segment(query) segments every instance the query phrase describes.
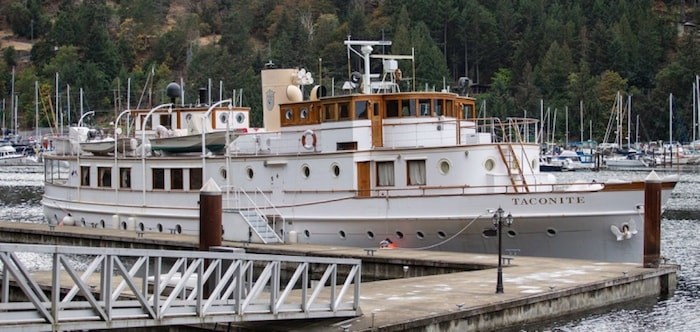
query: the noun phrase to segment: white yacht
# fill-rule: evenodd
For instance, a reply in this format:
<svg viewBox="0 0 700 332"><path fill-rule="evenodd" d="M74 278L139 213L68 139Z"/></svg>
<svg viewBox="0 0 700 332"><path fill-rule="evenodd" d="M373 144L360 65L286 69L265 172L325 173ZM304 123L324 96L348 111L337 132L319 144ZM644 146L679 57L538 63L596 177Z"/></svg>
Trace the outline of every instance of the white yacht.
<svg viewBox="0 0 700 332"><path fill-rule="evenodd" d="M213 181L222 191L224 240L270 243L294 242L365 247L377 247L385 238L404 248L496 253L498 241L491 218L498 207L511 214L515 222L503 234L504 248L519 249L521 255L581 258L610 261L642 262L644 182L559 183L553 174L539 172L538 121L524 118L496 119L475 119L475 98L450 92L400 91L396 61L413 56L377 54L373 51L391 43L347 40L348 51L364 59L364 69L345 85L353 90L344 95L322 96L320 87L312 89L310 99L302 99L300 73L297 69L266 69L262 71L264 128L249 128L249 109L221 101L208 107L188 108L165 104L146 110L129 110L142 143L135 154L97 155L61 154L45 155L46 184L42 201L47 222L151 232L197 234L199 230L199 191L205 182ZM150 148L160 125L176 136L201 133L202 143L186 152L161 153ZM207 149L206 132L226 131L224 148ZM666 178L663 183L662 200L667 200L678 178ZM369 64L372 59L382 60L385 70L379 75L370 75ZM610 229L633 229L636 235L620 237Z"/></svg>

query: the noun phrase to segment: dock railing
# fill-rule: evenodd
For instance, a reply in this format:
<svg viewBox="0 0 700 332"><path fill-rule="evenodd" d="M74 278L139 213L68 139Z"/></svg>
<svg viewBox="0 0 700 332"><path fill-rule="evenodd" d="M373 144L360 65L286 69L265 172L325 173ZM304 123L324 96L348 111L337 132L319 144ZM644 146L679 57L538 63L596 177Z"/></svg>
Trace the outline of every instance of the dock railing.
<svg viewBox="0 0 700 332"><path fill-rule="evenodd" d="M0 330L75 330L156 326L317 318L352 317L359 315L361 260L332 258L249 254L233 252L214 252L182 251L26 245L0 243L1 281L0 306ZM37 271L37 261L50 262L50 271Z"/></svg>

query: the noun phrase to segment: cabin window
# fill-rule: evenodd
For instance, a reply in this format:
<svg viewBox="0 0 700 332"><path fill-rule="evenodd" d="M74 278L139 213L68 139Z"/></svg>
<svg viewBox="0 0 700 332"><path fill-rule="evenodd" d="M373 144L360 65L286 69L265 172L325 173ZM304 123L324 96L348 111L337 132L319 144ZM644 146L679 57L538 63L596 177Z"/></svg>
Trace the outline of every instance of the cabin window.
<svg viewBox="0 0 700 332"><path fill-rule="evenodd" d="M165 189L165 169L161 168L152 168L152 173L153 189Z"/></svg>
<svg viewBox="0 0 700 332"><path fill-rule="evenodd" d="M309 114L308 108L304 107L300 110L300 118L302 119L306 119L308 116L308 112Z"/></svg>
<svg viewBox="0 0 700 332"><path fill-rule="evenodd" d="M355 104L355 111L356 119L367 119L368 117L367 106L368 102L366 101L356 101Z"/></svg>
<svg viewBox="0 0 700 332"><path fill-rule="evenodd" d="M326 120L333 121L337 120L337 115L336 111L335 104L327 104L325 105L324 106L324 119Z"/></svg>
<svg viewBox="0 0 700 332"><path fill-rule="evenodd" d="M451 166L448 160L444 159L439 162L439 169L441 173L441 174L445 175L449 173Z"/></svg>
<svg viewBox="0 0 700 332"><path fill-rule="evenodd" d="M464 119L468 119L473 118L472 111L472 105L470 104L465 104L467 105L462 105L462 118Z"/></svg>
<svg viewBox="0 0 700 332"><path fill-rule="evenodd" d="M338 142L336 145L336 150L339 151L348 151L357 150L357 142Z"/></svg>
<svg viewBox="0 0 700 332"><path fill-rule="evenodd" d="M448 116L454 117L456 115L454 114L453 101L451 100L445 100L445 114Z"/></svg>
<svg viewBox="0 0 700 332"><path fill-rule="evenodd" d="M81 166L80 171L81 169L81 186L84 186L89 187L90 185L90 167L88 166Z"/></svg>
<svg viewBox="0 0 700 332"><path fill-rule="evenodd" d="M308 178L310 175L310 167L306 164L302 166L302 175L304 178Z"/></svg>
<svg viewBox="0 0 700 332"><path fill-rule="evenodd" d="M120 188L131 188L131 169L129 168L120 168Z"/></svg>
<svg viewBox="0 0 700 332"><path fill-rule="evenodd" d="M402 107L402 116L407 117L415 117L416 115L416 104L415 100L411 99L409 100L405 100L401 101Z"/></svg>
<svg viewBox="0 0 700 332"><path fill-rule="evenodd" d="M98 167L98 187L111 187L111 176L112 176L111 172L112 168L110 167Z"/></svg>
<svg viewBox="0 0 700 332"><path fill-rule="evenodd" d="M397 100L387 100L386 103L386 118L394 118L399 116L399 101Z"/></svg>
<svg viewBox="0 0 700 332"><path fill-rule="evenodd" d="M426 185L426 173L425 160L407 160L407 170L408 182L407 180L408 185Z"/></svg>
<svg viewBox="0 0 700 332"><path fill-rule="evenodd" d="M159 124L166 127L167 128L172 128L171 115L172 114L160 114L159 120Z"/></svg>
<svg viewBox="0 0 700 332"><path fill-rule="evenodd" d="M146 115L144 114L145 115L140 115L140 127L139 129L151 130L153 128L152 123L153 122L152 120L147 122L145 121L146 119Z"/></svg>
<svg viewBox="0 0 700 332"><path fill-rule="evenodd" d="M345 102L346 103L338 103L339 113L339 119L342 120L346 120L351 118L350 113L349 103Z"/></svg>
<svg viewBox="0 0 700 332"><path fill-rule="evenodd" d="M246 170L247 177L252 180L254 176L254 172L252 168L248 167Z"/></svg>
<svg viewBox="0 0 700 332"><path fill-rule="evenodd" d="M434 108L436 116L441 116L445 115L445 114L443 110L443 100L437 99L435 100L434 101Z"/></svg>
<svg viewBox="0 0 700 332"><path fill-rule="evenodd" d="M228 112L224 112L219 115L219 121L224 124L226 124L228 121Z"/></svg>
<svg viewBox="0 0 700 332"><path fill-rule="evenodd" d="M338 177L340 174L340 168L339 164L335 163L331 166L333 176L336 177Z"/></svg>
<svg viewBox="0 0 700 332"><path fill-rule="evenodd" d="M246 119L246 115L243 113L237 113L235 116L236 121L238 124L242 124L245 120Z"/></svg>
<svg viewBox="0 0 700 332"><path fill-rule="evenodd" d="M200 168L193 168L189 169L190 176L189 179L190 181L189 186L190 190L199 190L201 189L203 185L202 176L202 169Z"/></svg>
<svg viewBox="0 0 700 332"><path fill-rule="evenodd" d="M430 105L430 100L428 99L419 99L418 104L419 112L420 116L431 116Z"/></svg>
<svg viewBox="0 0 700 332"><path fill-rule="evenodd" d="M376 163L377 173L377 186L395 186L394 165L394 161L384 161Z"/></svg>
<svg viewBox="0 0 700 332"><path fill-rule="evenodd" d="M170 180L171 184L170 189L175 190L183 190L183 169L179 168L175 168L170 170L171 175Z"/></svg>

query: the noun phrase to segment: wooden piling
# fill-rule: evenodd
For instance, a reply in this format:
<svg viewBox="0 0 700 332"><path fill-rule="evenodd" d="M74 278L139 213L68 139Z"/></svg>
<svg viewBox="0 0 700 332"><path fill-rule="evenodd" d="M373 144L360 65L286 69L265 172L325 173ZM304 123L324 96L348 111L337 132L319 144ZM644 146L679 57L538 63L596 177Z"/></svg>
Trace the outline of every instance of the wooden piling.
<svg viewBox="0 0 700 332"><path fill-rule="evenodd" d="M200 192L200 208L199 231L199 250L207 251L212 247L221 246L222 240L222 197L221 190L211 178L202 188Z"/></svg>
<svg viewBox="0 0 700 332"><path fill-rule="evenodd" d="M661 209L661 197L662 181L653 170L645 180L644 201L644 254L643 263L644 267L655 268L659 268L660 259L661 227L660 229Z"/></svg>

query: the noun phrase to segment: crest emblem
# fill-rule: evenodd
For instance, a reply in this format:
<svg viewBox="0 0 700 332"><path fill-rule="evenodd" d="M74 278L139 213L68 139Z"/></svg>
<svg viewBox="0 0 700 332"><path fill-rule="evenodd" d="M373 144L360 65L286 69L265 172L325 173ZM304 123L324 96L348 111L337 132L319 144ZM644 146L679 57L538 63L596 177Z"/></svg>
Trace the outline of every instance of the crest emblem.
<svg viewBox="0 0 700 332"><path fill-rule="evenodd" d="M272 111L275 105L274 106L274 101L275 93L272 89L268 89L265 94L265 102L266 110L268 111Z"/></svg>

